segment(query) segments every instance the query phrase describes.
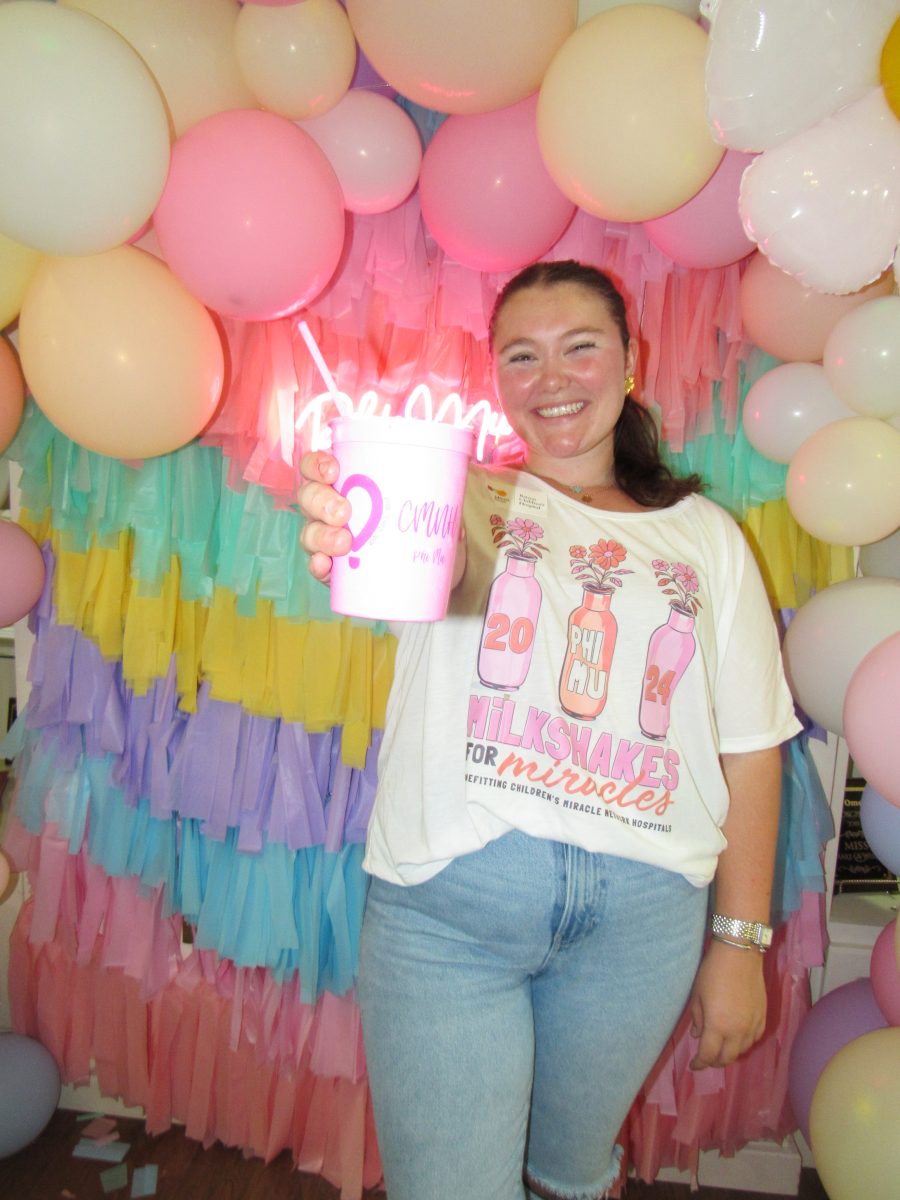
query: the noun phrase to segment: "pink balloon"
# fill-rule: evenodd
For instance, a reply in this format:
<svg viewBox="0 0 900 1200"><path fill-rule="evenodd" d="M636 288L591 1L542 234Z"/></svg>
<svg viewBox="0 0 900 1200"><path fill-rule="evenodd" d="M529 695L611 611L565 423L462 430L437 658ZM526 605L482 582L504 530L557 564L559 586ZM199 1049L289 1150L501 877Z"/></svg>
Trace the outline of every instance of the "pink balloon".
<svg viewBox="0 0 900 1200"><path fill-rule="evenodd" d="M536 128L537 94L510 106L479 114L450 116L432 137L423 159L419 182L423 219L434 238L451 258L478 271L511 272L544 255L563 233L574 215L575 205L557 187L546 168L538 144Z"/></svg>
<svg viewBox="0 0 900 1200"><path fill-rule="evenodd" d="M407 198L417 183L422 157L422 142L414 122L400 106L384 96L365 89L349 90L336 105L321 115L298 123L319 145L334 169L342 189L345 208L353 213L381 213L396 207Z"/></svg>
<svg viewBox="0 0 900 1200"><path fill-rule="evenodd" d="M900 1026L900 967L895 946L895 938L897 919L887 924L881 932L875 942L870 962L870 977L875 998L888 1023L894 1026Z"/></svg>
<svg viewBox="0 0 900 1200"><path fill-rule="evenodd" d="M40 549L28 533L18 525L3 519L0 523L0 626L9 626L30 612L40 597L44 583L45 573L44 561Z"/></svg>
<svg viewBox="0 0 900 1200"><path fill-rule="evenodd" d="M173 146L168 181L152 221L166 262L191 292L207 306L226 316L249 320L267 320L287 314L309 303L324 289L338 265L345 237L345 216L340 186L331 164L312 138L285 117L258 110L233 110L216 113L193 125Z"/></svg>
<svg viewBox="0 0 900 1200"><path fill-rule="evenodd" d="M844 700L843 719L845 735L852 758L867 784L893 805L900 806L900 704L897 697L897 682L900 677L900 633L896 633L879 642L861 661L851 677Z"/></svg>
<svg viewBox="0 0 900 1200"><path fill-rule="evenodd" d="M725 266L746 257L756 249L756 244L745 235L738 207L741 177L755 155L728 149L708 182L687 202L664 216L644 222L644 228L653 244L676 263L689 268L709 268Z"/></svg>

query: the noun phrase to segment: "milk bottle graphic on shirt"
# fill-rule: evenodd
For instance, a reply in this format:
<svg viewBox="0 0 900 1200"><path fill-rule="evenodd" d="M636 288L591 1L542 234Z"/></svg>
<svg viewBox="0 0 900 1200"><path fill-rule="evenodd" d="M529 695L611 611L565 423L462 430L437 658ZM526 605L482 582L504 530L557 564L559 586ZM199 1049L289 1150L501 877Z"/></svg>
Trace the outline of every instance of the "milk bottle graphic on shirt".
<svg viewBox="0 0 900 1200"><path fill-rule="evenodd" d="M694 620L701 601L695 596L699 586L696 574L692 568L682 563L671 564L661 560L654 560L653 566L664 594L676 596L671 600L668 620L654 631L649 640L642 686L639 714L640 728L646 737L661 741L667 735L671 717L671 704L674 693L695 652Z"/></svg>
<svg viewBox="0 0 900 1200"><path fill-rule="evenodd" d="M607 702L609 678L616 642L618 625L609 605L616 589L622 587L622 576L632 572L621 566L627 555L625 547L613 540L600 540L589 547L576 545L570 547L570 564L572 573L583 585L583 603L571 613L568 624L566 652L560 676L559 697L561 706L566 713L583 720L592 720L602 712Z"/></svg>
<svg viewBox="0 0 900 1200"><path fill-rule="evenodd" d="M559 690L560 704L567 714L584 720L592 720L602 712L607 700L609 675L617 634L617 622L609 607L613 593L612 588L602 589L589 585L584 588L582 605L570 614L567 635L567 650L561 674Z"/></svg>
<svg viewBox="0 0 900 1200"><path fill-rule="evenodd" d="M542 599L542 590L535 576L536 562L546 548L539 543L544 531L541 526L526 518L514 518L507 522L496 513L491 518L494 544L498 549L507 546L504 570L493 580L486 606L478 662L478 675L483 685L500 690L515 690L523 684L530 668L538 617Z"/></svg>

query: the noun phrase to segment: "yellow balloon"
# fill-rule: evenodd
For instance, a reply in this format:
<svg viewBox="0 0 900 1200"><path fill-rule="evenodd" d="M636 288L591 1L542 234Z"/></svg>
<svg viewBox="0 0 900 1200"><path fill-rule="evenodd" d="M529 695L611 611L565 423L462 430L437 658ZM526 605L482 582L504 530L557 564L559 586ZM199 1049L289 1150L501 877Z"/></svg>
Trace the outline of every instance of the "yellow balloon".
<svg viewBox="0 0 900 1200"><path fill-rule="evenodd" d="M267 109L294 120L316 117L331 109L347 92L355 69L357 53L356 41L345 11L336 0L305 0L303 4L294 3L282 7L248 4L243 7L236 25L235 46L238 63L244 78L258 102Z"/></svg>
<svg viewBox="0 0 900 1200"><path fill-rule="evenodd" d="M894 114L900 119L900 16L894 23L883 46L880 61L880 81L884 91L886 99Z"/></svg>
<svg viewBox="0 0 900 1200"><path fill-rule="evenodd" d="M697 193L713 174L725 150L714 141L706 121L704 83L707 36L698 24L674 10L656 5L625 5L602 12L578 27L556 54L542 81L538 110L538 137L546 165L560 189L580 207L598 217L627 222L651 220L679 207Z"/></svg>
<svg viewBox="0 0 900 1200"><path fill-rule="evenodd" d="M788 506L799 525L821 541L847 546L868 544L890 535L900 526L900 432L875 417L855 416L827 424L811 435L793 455L788 470L785 489Z"/></svg>
<svg viewBox="0 0 900 1200"><path fill-rule="evenodd" d="M256 101L240 72L233 44L235 27L240 10L238 0L57 0L62 5L88 13L115 29L139 54L153 75L166 103L173 134L179 136L203 117L234 108L256 108Z"/></svg>
<svg viewBox="0 0 900 1200"><path fill-rule="evenodd" d="M402 95L429 109L456 114L480 113L511 105L536 91L554 54L576 26L578 0L443 0L439 3L424 3L420 0L346 0L347 12L358 42L374 69Z"/></svg>
<svg viewBox="0 0 900 1200"><path fill-rule="evenodd" d="M21 364L30 390L44 413L63 433L86 448L110 456L134 459L156 456L174 450L197 436L210 420L222 395L224 360L222 344L212 317L160 260L132 246L122 246L98 255L44 260L27 290L19 322Z"/></svg>
<svg viewBox="0 0 900 1200"><path fill-rule="evenodd" d="M16 242L0 234L0 328L5 328L19 313L27 287L43 256L41 252Z"/></svg>
<svg viewBox="0 0 900 1200"><path fill-rule="evenodd" d="M825 1065L814 1090L810 1112L810 1136L815 1166L830 1200L897 1200L900 1177L900 1138L898 1134L898 1115L900 1111L900 1027L890 1027L866 1033L845 1044Z"/></svg>

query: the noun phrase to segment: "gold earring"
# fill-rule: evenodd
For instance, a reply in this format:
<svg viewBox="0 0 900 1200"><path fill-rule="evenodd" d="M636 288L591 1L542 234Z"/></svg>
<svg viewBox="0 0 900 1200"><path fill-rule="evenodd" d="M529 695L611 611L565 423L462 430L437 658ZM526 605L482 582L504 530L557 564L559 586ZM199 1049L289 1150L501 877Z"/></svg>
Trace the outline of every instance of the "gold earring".
<svg viewBox="0 0 900 1200"><path fill-rule="evenodd" d="M626 376L624 383L624 392L625 396L630 395L634 388L635 384L635 379L633 375Z"/></svg>

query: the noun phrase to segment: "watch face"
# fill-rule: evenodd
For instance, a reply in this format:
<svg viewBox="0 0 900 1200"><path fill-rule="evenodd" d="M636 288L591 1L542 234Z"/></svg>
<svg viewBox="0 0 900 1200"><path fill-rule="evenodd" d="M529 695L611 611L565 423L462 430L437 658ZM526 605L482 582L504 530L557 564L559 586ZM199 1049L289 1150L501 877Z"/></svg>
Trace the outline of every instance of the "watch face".
<svg viewBox="0 0 900 1200"><path fill-rule="evenodd" d="M769 927L761 926L759 932L759 944L764 947L768 947L771 946L773 938L773 930Z"/></svg>

